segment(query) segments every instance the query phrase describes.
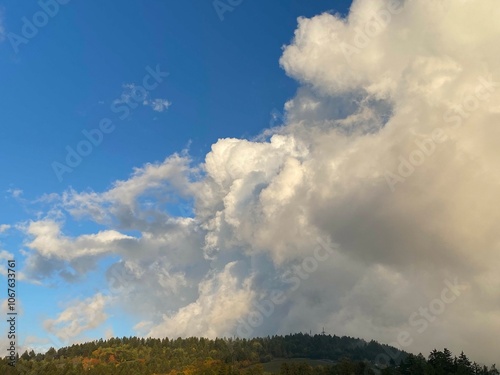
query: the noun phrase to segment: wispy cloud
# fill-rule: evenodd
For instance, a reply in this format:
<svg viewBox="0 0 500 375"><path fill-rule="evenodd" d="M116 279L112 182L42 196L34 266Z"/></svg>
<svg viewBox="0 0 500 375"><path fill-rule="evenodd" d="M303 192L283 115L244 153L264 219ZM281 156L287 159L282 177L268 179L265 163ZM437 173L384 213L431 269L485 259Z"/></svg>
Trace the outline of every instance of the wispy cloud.
<svg viewBox="0 0 500 375"><path fill-rule="evenodd" d="M170 107L172 103L169 101L165 99L154 99L152 100L147 100L143 101L144 105L149 105L154 111L158 112L162 112L166 110Z"/></svg>
<svg viewBox="0 0 500 375"><path fill-rule="evenodd" d="M130 104L134 105L138 102L145 106L151 107L153 111L159 112L163 112L169 108L172 104L169 100L165 99L158 98L154 99L150 98L150 92L145 90L140 86L133 83L127 83L122 86L124 90L119 98L113 101L114 104Z"/></svg>
<svg viewBox="0 0 500 375"><path fill-rule="evenodd" d="M94 296L80 301L72 301L70 306L64 310L54 319L48 319L44 321L44 328L51 333L67 344L71 343L86 331L97 328L107 320L108 315L105 311L105 307L110 302L110 298L99 293Z"/></svg>
<svg viewBox="0 0 500 375"><path fill-rule="evenodd" d="M23 192L23 190L19 189L10 189L6 191L14 198L20 198L22 196Z"/></svg>

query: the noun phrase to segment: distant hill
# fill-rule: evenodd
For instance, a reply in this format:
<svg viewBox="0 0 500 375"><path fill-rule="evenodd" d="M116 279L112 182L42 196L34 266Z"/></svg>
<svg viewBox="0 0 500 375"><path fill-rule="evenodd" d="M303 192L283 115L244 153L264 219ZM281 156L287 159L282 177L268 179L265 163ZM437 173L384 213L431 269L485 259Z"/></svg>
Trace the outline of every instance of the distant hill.
<svg viewBox="0 0 500 375"><path fill-rule="evenodd" d="M357 338L326 335L311 335L299 333L283 336L270 336L250 339L228 338L209 339L196 337L171 339L167 338L160 339L128 337L99 340L57 349L51 348L45 353L24 352L17 360L15 367L9 365L9 358L0 359L0 374L5 375L15 374L38 375L105 375L109 374L134 375L231 375L241 374L253 375L270 374L299 375L318 374L331 375L407 374L441 374L441 372L400 372L405 369L410 371L418 366L424 371L432 369L434 365L450 365L449 370L460 369L448 351L431 353L428 361L422 356L414 356L374 341L367 342ZM479 367L480 372L470 374L498 374L487 369ZM463 375L469 372L456 372Z"/></svg>

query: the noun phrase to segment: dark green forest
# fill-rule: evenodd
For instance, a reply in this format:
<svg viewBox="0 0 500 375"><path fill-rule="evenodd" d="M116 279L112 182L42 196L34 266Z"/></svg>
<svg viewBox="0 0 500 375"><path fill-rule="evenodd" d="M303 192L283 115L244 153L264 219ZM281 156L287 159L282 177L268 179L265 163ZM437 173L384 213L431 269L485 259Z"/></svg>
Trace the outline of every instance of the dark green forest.
<svg viewBox="0 0 500 375"><path fill-rule="evenodd" d="M366 375L375 374L386 375L412 374L435 375L462 374L500 375L494 365L487 367L471 362L463 352L456 358L447 348L442 351L433 350L426 359L422 354L416 355L406 353L375 341L367 342L360 339L327 335L299 334L248 339L219 339L193 338L161 339L128 337L99 340L56 349L51 348L45 353L25 352L18 356L15 366L11 366L7 357L0 359L0 374L5 375L17 374L36 375L106 375L110 374L133 375L249 375L271 374L294 375Z"/></svg>

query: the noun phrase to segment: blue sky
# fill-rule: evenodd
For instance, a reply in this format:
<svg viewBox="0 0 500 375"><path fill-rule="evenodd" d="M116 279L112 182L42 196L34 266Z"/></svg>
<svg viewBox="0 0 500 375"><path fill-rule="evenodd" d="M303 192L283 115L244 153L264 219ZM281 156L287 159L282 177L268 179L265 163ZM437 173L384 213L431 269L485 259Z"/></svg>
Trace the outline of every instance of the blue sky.
<svg viewBox="0 0 500 375"><path fill-rule="evenodd" d="M134 166L161 159L190 145L191 154L202 158L217 138L253 136L269 125L272 109L281 110L284 102L295 94L296 83L285 75L278 63L282 46L291 40L298 15L310 16L329 9L346 10L346 4L329 1L293 1L270 4L263 1L244 2L220 20L211 2L203 1L177 2L151 1L146 5L135 1L117 6L114 2L105 2L95 6L73 1L61 7L58 14L27 44L20 44L17 55L8 40L3 42L1 67L4 72L2 99L5 104L0 121L6 124L1 147L11 160L2 159L2 167L8 177L2 181L2 189L21 188L28 197L36 197L42 192L59 192L69 185L80 190L90 185L96 188L104 188L115 179L125 177ZM122 84L142 82L147 66L157 66L170 75L151 95L155 98L165 98L174 104L166 111L158 114L146 108L135 109L130 117L117 123L117 130L71 174L67 174L62 184L52 177L51 162L64 159L67 145L75 147L81 137L81 130L95 128L103 117L117 118L110 110L110 104L122 94ZM40 9L37 4L15 4L5 3L3 13L6 30L21 35L22 17L29 17Z"/></svg>
<svg viewBox="0 0 500 375"><path fill-rule="evenodd" d="M19 348L43 349L108 336L249 336L313 331L373 339L416 353L447 347L454 352L464 351L474 360L494 363L498 353L491 344L500 330L499 185L498 155L500 84L498 44L500 10L496 1L414 0L299 1L225 0L93 2L57 0L23 3L5 0L0 7L0 172L0 261L18 260ZM6 283L4 267L0 267L0 283ZM264 314L261 306L271 306L273 312Z"/></svg>

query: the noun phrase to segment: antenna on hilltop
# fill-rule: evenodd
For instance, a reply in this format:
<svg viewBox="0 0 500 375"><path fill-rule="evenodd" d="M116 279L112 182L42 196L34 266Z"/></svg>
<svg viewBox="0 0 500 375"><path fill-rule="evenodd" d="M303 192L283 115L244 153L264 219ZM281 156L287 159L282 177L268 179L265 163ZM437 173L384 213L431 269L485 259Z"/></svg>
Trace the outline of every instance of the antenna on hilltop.
<svg viewBox="0 0 500 375"><path fill-rule="evenodd" d="M324 326L321 333L323 335L325 335L326 334L324 328Z"/></svg>

